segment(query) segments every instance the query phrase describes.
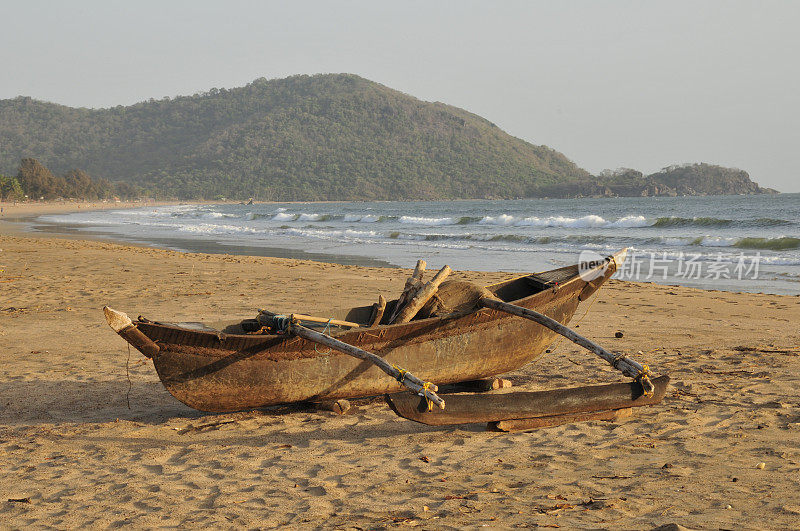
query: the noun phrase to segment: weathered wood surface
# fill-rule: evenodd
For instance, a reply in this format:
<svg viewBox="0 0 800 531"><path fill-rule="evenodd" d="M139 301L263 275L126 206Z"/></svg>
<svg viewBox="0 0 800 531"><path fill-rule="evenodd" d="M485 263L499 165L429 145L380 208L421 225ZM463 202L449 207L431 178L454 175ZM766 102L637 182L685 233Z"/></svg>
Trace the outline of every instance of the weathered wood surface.
<svg viewBox="0 0 800 531"><path fill-rule="evenodd" d="M534 310L529 309L495 299L486 297L479 300L482 306L506 312L538 323L550 329L594 353L622 372L626 377L637 378L647 373L646 367L626 356L615 355L598 344L582 336L566 326L551 318ZM650 392L650 388L645 388L646 392ZM648 386L649 384L643 381L643 385Z"/></svg>
<svg viewBox="0 0 800 531"><path fill-rule="evenodd" d="M289 319L294 320L329 324L335 326L339 326L353 328L357 328L361 326L359 323L329 318L320 317L301 314L291 314Z"/></svg>
<svg viewBox="0 0 800 531"><path fill-rule="evenodd" d="M545 391L474 394L459 394L448 396L446 410L427 411L419 397L406 393L390 395L386 397L391 408L402 417L429 425L439 425L492 422L507 420L582 413L658 404L664 397L669 381L668 375L653 379L655 391L651 397L643 395L641 386L635 382L558 389Z"/></svg>
<svg viewBox="0 0 800 531"><path fill-rule="evenodd" d="M436 394L437 386L422 380L412 374L393 365L372 353L310 329L296 323L292 323L289 329L291 333L303 338L329 347L349 355L369 362L375 365L388 375L396 379L403 385L421 397L444 409L446 402Z"/></svg>
<svg viewBox="0 0 800 531"><path fill-rule="evenodd" d="M152 359L160 380L174 397L190 407L203 411L228 412L296 402L381 395L402 391L402 385L373 364L337 351L327 352L316 343L290 334L245 334L207 329L186 328L180 325L141 319L132 324L160 349ZM442 384L491 377L512 371L541 357L555 338L555 332L532 321L485 308L464 315L416 320L403 324L337 330L336 339L370 352L427 380ZM489 287L491 292L520 306L537 310L562 323L568 323L579 305L578 295L587 283L578 275L577 265L540 274L549 275L564 271L557 285L543 286L531 281L526 274ZM367 315L369 307L364 307L362 314Z"/></svg>
<svg viewBox="0 0 800 531"><path fill-rule="evenodd" d="M423 285L423 277L427 264L425 260L418 260L414 270L411 276L406 281L403 291L397 301L387 323L393 323L404 306L410 301Z"/></svg>
<svg viewBox="0 0 800 531"><path fill-rule="evenodd" d="M380 324L382 318L384 314L386 308L387 302L383 295L379 295L379 299L377 303L375 303L373 307L373 311L369 326L371 327Z"/></svg>
<svg viewBox="0 0 800 531"><path fill-rule="evenodd" d="M445 265L432 279L423 286L405 306L401 309L394 322L399 324L409 322L431 298L436 292L439 286L448 276L451 272L450 266Z"/></svg>
<svg viewBox="0 0 800 531"><path fill-rule="evenodd" d="M411 278L414 279L418 282L422 282L424 272L425 272L427 264L425 260L420 260L417 261L414 272L412 274Z"/></svg>
<svg viewBox="0 0 800 531"><path fill-rule="evenodd" d="M131 345L147 357L152 358L158 354L160 350L159 346L144 334L136 327L128 316L105 305L103 309L106 319L111 328Z"/></svg>
<svg viewBox="0 0 800 531"><path fill-rule="evenodd" d="M586 413L581 413L557 415L526 419L513 419L487 423L487 431L512 432L525 431L557 426L565 424L595 420L610 421L618 421L623 419L632 417L633 413L633 408L623 408L621 409L609 410Z"/></svg>

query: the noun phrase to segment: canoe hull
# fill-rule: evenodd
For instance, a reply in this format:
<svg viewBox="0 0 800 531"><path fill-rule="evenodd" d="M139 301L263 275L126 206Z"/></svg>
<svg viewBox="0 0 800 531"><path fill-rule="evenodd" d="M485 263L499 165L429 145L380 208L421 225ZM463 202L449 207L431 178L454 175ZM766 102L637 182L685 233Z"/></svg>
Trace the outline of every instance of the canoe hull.
<svg viewBox="0 0 800 531"><path fill-rule="evenodd" d="M177 399L189 406L202 411L225 412L301 401L370 396L401 391L401 385L372 364L320 346L297 337L259 342L259 336L240 337L180 330L174 331L163 325L139 323L137 327L160 346L160 352L152 358L158 374L168 391ZM555 338L555 333L535 323L493 310L484 309L464 317L448 320L428 319L399 327L385 326L341 334L337 339L372 352L428 381L443 384L492 376L512 371L540 357ZM578 300L576 290L540 293L521 303L566 324L576 311ZM284 352L293 352L295 356L279 356Z"/></svg>
<svg viewBox="0 0 800 531"><path fill-rule="evenodd" d="M154 343L152 359L162 383L175 398L192 408L212 412L227 412L288 403L381 395L400 391L402 386L372 364L294 336L224 334L216 331L197 330L140 319L131 325ZM491 309L485 308L462 316L424 319L402 324L353 329L336 335L337 339L373 353L427 381L441 385L489 377L513 371L540 357L557 336L554 332L534 322ZM570 321L580 303L614 273L618 260L609 256L612 266L600 277L588 282L581 279L576 266L552 271L549 283L519 298L504 298L520 306L538 311L564 324ZM497 296L510 295L510 289L528 276L496 286Z"/></svg>

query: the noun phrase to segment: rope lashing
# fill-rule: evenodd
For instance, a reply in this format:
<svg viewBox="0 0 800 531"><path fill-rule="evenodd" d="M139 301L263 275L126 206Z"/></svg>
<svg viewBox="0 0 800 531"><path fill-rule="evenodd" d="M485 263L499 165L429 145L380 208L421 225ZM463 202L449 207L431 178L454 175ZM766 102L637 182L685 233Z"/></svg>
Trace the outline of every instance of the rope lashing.
<svg viewBox="0 0 800 531"><path fill-rule="evenodd" d="M617 354L610 363L612 367L634 378L642 387L644 396L649 397L653 396L655 388L650 379L651 373L648 365L639 363L624 354ZM634 375L630 374L631 367L638 372ZM624 366L620 366L624 361Z"/></svg>
<svg viewBox="0 0 800 531"><path fill-rule="evenodd" d="M291 323L290 318L284 315L274 315L272 318L272 323L275 330L282 333L287 332Z"/></svg>
<svg viewBox="0 0 800 531"><path fill-rule="evenodd" d="M322 332L322 333L327 335L328 334L330 329L330 325L332 318L329 318ZM332 353L332 349L330 348L325 352L320 352L318 349L318 345L317 347L316 343L314 348L317 353L325 355Z"/></svg>
<svg viewBox="0 0 800 531"><path fill-rule="evenodd" d="M655 391L655 387L650 379L651 374L648 365L642 363L642 368L639 372L635 379L635 381L639 382L642 387L644 395L647 397L652 397Z"/></svg>
<svg viewBox="0 0 800 531"><path fill-rule="evenodd" d="M398 366L393 364L392 367L396 370L397 370L399 374L396 378L398 382L403 383L403 381L408 371Z"/></svg>
<svg viewBox="0 0 800 531"><path fill-rule="evenodd" d="M427 381L423 382L413 376L411 380L417 380L421 388L417 394L425 399L428 411L433 411L434 402L429 397L426 391L434 393L438 390L437 386L431 382ZM399 373L396 377L397 381L405 385L404 381L406 377L410 372L394 364L391 366Z"/></svg>
<svg viewBox="0 0 800 531"><path fill-rule="evenodd" d="M425 382L422 387L422 391L420 391L419 395L425 398L427 406L427 411L432 411L434 403L433 402L424 391L432 391L433 382Z"/></svg>

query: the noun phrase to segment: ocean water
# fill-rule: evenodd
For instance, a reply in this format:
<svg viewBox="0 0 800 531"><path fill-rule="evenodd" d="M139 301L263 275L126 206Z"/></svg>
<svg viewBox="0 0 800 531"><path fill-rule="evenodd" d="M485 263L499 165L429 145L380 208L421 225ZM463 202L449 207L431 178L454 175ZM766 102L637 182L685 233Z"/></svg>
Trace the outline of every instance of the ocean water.
<svg viewBox="0 0 800 531"><path fill-rule="evenodd" d="M296 203L193 205L155 207L41 216L33 225L36 230L72 230L181 250L296 257L344 263L412 267L419 257L428 260L429 269L447 264L456 269L493 270L516 272L538 271L575 263L583 250L605 255L625 247L631 248L626 268L616 275L621 278L722 290L800 294L800 194L663 198L541 199L497 201Z"/></svg>

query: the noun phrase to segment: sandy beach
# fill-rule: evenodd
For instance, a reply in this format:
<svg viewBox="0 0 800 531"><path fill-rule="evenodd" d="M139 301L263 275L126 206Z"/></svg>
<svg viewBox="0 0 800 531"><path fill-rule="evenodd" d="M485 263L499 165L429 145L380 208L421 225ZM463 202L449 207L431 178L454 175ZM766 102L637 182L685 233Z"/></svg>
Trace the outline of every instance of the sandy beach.
<svg viewBox="0 0 800 531"><path fill-rule="evenodd" d="M672 383L665 402L619 422L584 422L525 433L491 433L482 424L432 428L397 418L380 400L355 400L356 412L342 416L301 408L205 415L180 404L164 390L149 362L107 327L100 308L107 304L130 314L173 321L200 320L209 323L253 317L259 306L324 315L334 309L370 303L381 293L389 299L401 292L408 270L358 267L288 259L185 253L98 241L27 234L1 219L37 215L37 206L4 206L0 222L0 484L0 527L114 527L211 526L369 529L404 526L440 529L488 526L495 528L537 527L649 529L673 523L690 528L797 528L800 509L800 297L710 291L612 280L579 310L571 326L609 348L640 356L657 373L670 373ZM609 366L565 340L556 343L551 355L508 376L518 388L529 390L623 381ZM465 273L458 276L485 283L507 279L508 273ZM73 209L77 204L46 207Z"/></svg>
<svg viewBox="0 0 800 531"><path fill-rule="evenodd" d="M0 201L0 206L3 210L3 216L0 220L4 218L9 219L39 215L72 212L77 212L83 210L101 210L125 208L134 208L148 206L167 204L172 204L168 202L146 201L127 201L123 202L109 201L84 201L65 200L61 201L33 202L22 202Z"/></svg>

